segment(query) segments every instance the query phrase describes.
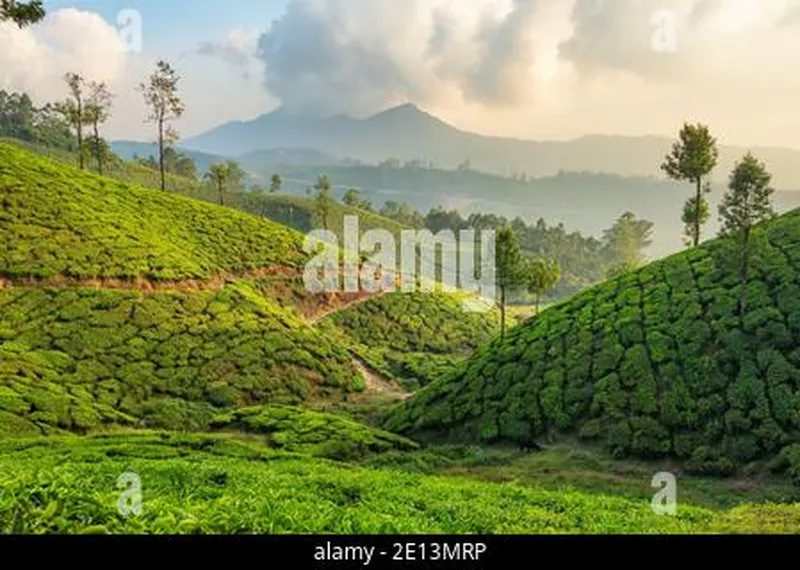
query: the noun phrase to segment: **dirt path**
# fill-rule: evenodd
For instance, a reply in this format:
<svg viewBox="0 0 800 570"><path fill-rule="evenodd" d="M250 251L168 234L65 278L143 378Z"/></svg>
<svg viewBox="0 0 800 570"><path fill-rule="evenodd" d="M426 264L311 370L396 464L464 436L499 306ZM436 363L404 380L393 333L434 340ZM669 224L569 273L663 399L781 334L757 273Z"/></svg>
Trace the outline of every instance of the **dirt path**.
<svg viewBox="0 0 800 570"><path fill-rule="evenodd" d="M353 356L352 359L354 365L365 380L366 385L366 389L363 395L368 396L380 395L390 397L394 399L403 400L409 398L412 394L406 391L395 382L385 377L371 368L359 358Z"/></svg>
<svg viewBox="0 0 800 570"><path fill-rule="evenodd" d="M256 269L238 272L229 272L204 278L175 280L159 280L139 277L130 279L122 278L79 278L60 275L44 278L35 277L19 278L13 278L0 274L0 289L17 287L24 288L38 288L81 287L95 289L128 290L141 291L217 291L222 289L232 281L256 279L267 277L279 277L288 280L297 279L301 274L297 268L280 265L271 265Z"/></svg>
<svg viewBox="0 0 800 570"><path fill-rule="evenodd" d="M354 294L359 296L344 303L328 307L323 310L308 317L307 322L312 326L317 324L322 320L331 315L345 310L349 308L363 304L371 300L380 298L388 292L378 292L380 293L368 294Z"/></svg>

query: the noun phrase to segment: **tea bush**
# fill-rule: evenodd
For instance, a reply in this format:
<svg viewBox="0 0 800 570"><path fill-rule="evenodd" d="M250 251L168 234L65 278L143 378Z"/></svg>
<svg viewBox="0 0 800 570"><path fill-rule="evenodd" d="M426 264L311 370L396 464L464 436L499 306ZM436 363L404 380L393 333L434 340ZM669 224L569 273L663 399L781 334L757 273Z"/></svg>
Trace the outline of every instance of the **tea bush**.
<svg viewBox="0 0 800 570"><path fill-rule="evenodd" d="M4 246L0 255L0 276L17 279L29 277L44 278L59 276L93 278L146 278L158 280L192 279L276 265L300 268L307 258L302 249L303 235L285 227L235 210L148 188L115 182L33 154L13 145L0 142L0 241Z"/></svg>
<svg viewBox="0 0 800 570"><path fill-rule="evenodd" d="M500 484L398 471L387 466L363 467L279 451L222 436L155 434L94 437L0 440L0 533L37 534L45 533L260 534L294 533L375 534L416 533L671 533L710 532L715 525L725 524L730 531L753 529L749 507L738 507L735 516L682 504L676 517L660 517L653 513L647 501L567 490L547 491L516 484ZM141 510L137 516L122 516L117 506L123 491L116 486L120 474L134 472L141 480ZM788 508L774 507L787 519L792 515Z"/></svg>
<svg viewBox="0 0 800 570"><path fill-rule="evenodd" d="M390 376L414 381L419 385L425 385L452 372L458 363L473 352L481 344L487 342L499 333L499 313L495 309L485 313L465 311L459 295L436 292L397 293L380 296L327 317L326 323L335 326L356 344L357 350L370 365Z"/></svg>
<svg viewBox="0 0 800 570"><path fill-rule="evenodd" d="M528 432L537 438L560 431L602 441L616 456L671 457L687 459L687 468L704 473L729 473L750 462L774 458L783 449L800 443L800 361L798 349L800 281L797 269L800 257L800 210L762 224L754 233L749 311L739 314L739 278L729 260L736 257L731 241L719 238L588 290L510 331L504 343L495 339L444 379L438 380L391 412L386 428L405 433L438 433L459 438L526 440Z"/></svg>
<svg viewBox="0 0 800 570"><path fill-rule="evenodd" d="M34 433L45 428L86 432L105 424L138 424L156 428L199 431L207 428L217 409L266 403L298 403L313 399L341 400L347 392L358 390L363 381L353 366L348 352L325 335L302 323L292 312L257 294L250 285L238 282L219 292L148 293L70 288L13 288L0 290L0 328L4 331L0 352L0 433Z"/></svg>

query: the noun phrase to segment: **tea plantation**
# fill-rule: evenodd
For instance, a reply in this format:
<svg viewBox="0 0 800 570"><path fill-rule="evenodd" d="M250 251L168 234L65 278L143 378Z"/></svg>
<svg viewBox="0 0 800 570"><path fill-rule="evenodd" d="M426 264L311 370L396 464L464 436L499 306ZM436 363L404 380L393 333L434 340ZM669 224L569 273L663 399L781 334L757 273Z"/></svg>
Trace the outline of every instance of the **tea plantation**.
<svg viewBox="0 0 800 570"><path fill-rule="evenodd" d="M736 255L729 240L715 240L588 290L512 330L505 341L483 346L456 374L431 385L395 410L386 427L395 431L481 441L546 442L560 433L576 434L587 441L600 441L617 457L674 457L685 461L687 468L700 473L727 474L758 460L800 479L800 285L797 268L800 263L800 212L795 211L761 226L756 233L747 313L739 314L739 279L735 269Z"/></svg>
<svg viewBox="0 0 800 570"><path fill-rule="evenodd" d="M329 316L326 323L336 326L355 342L357 352L372 366L387 375L405 379L411 388L417 388L443 376L455 369L457 365L480 345L487 342L500 333L499 311L475 312L466 311L458 295L437 293L396 293L381 296Z"/></svg>
<svg viewBox="0 0 800 570"><path fill-rule="evenodd" d="M107 423L132 423L168 429L206 429L216 409L271 402L297 403L317 399L342 399L347 392L363 388L363 379L356 372L346 351L293 315L257 293L249 284L239 283L218 292L153 293L66 288L16 288L0 290L0 432L37 433L60 429L86 431Z"/></svg>
<svg viewBox="0 0 800 570"><path fill-rule="evenodd" d="M724 512L684 505L675 518L654 515L648 502L579 492L574 490L548 491L512 484L493 484L456 477L426 476L333 462L269 449L254 443L221 436L161 434L4 440L0 446L0 532L31 533L406 533L677 533L729 531L785 532L798 511L792 506L740 507ZM116 486L122 473L136 473L141 483L141 508L138 514L121 515L118 505L124 491Z"/></svg>
<svg viewBox="0 0 800 570"><path fill-rule="evenodd" d="M0 143L0 243L4 244L0 262L0 275L12 279L29 277L46 278L56 276L171 280L201 278L275 265L300 268L308 257L302 252L303 236L285 227L230 209L151 189L115 182L35 155L13 145Z"/></svg>
<svg viewBox="0 0 800 570"><path fill-rule="evenodd" d="M244 213L164 192L107 180L0 142L0 426L0 533L325 533L772 532L797 531L800 512L792 505L740 505L743 498L721 491L731 502L700 507L682 502L676 518L655 516L647 497L617 494L612 485L596 488L576 478L562 488L539 486L526 454L513 448L420 445L429 432L489 444L505 441L526 442L562 431L603 443L617 456L680 457L702 473L724 474L752 460L772 459L770 466L800 479L800 378L799 365L800 289L794 275L800 213L781 218L760 233L748 315L737 315L737 279L723 262L730 257L724 241L675 257L587 292L510 331L505 343L497 342L498 313L465 313L459 296L444 294L388 294L367 300L342 298L325 307L301 288L302 234ZM385 431L352 418L383 418L397 394L375 393L375 379L359 360L387 376L378 385L402 378L408 389L429 386L391 413ZM135 517L120 513L117 477L133 472L142 480L142 511ZM793 497L779 487L758 497L785 503ZM553 457L543 453L538 461L545 466Z"/></svg>

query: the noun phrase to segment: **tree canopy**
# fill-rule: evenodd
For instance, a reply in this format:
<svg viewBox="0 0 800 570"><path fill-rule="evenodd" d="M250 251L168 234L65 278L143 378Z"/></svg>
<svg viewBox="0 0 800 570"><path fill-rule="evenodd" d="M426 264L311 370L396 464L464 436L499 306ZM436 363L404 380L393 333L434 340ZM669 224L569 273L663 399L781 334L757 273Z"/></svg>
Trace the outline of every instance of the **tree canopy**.
<svg viewBox="0 0 800 570"><path fill-rule="evenodd" d="M45 12L42 0L31 0L26 3L15 0L0 0L0 22L6 21L10 20L22 28L40 21L44 18Z"/></svg>

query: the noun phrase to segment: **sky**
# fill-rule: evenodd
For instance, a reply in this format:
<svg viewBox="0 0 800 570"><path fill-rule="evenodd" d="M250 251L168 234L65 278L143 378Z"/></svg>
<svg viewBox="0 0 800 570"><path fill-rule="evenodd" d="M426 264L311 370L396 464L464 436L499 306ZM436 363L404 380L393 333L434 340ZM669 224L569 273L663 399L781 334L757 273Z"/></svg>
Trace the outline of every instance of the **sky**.
<svg viewBox="0 0 800 570"><path fill-rule="evenodd" d="M136 88L162 58L178 69L187 112L177 125L182 136L189 137L231 120L248 120L283 106L294 112L366 116L409 101L460 128L487 134L537 140L566 140L589 134L652 135L674 136L684 121L706 121L723 143L751 146L786 146L800 149L800 0L45 0L47 20L24 30L0 23L0 88L28 91L40 103L66 97L62 74L77 70L91 79L106 81L115 93L115 114L106 128L108 138L150 140L152 127L144 123L145 107Z"/></svg>

